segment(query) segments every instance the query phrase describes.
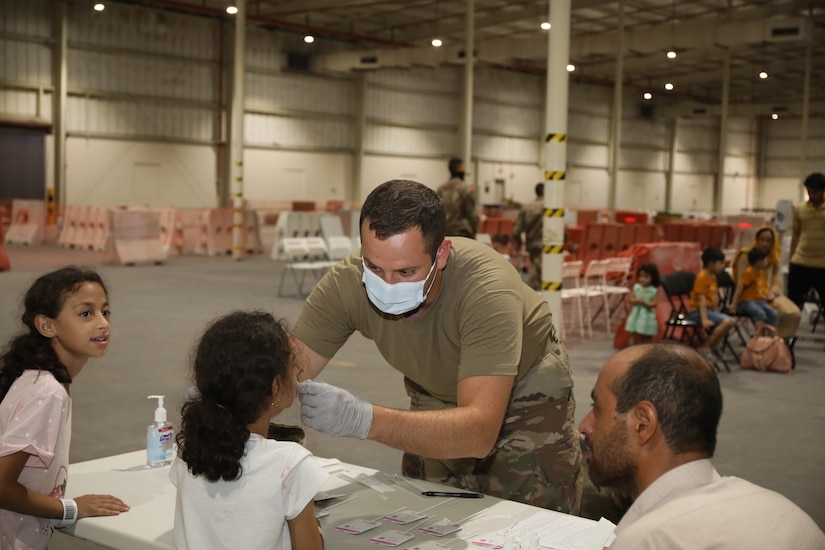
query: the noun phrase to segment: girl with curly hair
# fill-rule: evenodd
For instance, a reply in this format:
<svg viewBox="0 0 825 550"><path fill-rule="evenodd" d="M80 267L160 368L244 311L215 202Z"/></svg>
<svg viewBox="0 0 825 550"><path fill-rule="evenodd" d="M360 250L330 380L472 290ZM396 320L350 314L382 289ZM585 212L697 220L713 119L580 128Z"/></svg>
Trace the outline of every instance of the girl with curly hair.
<svg viewBox="0 0 825 550"><path fill-rule="evenodd" d="M314 550L323 548L323 539L314 512L313 498L328 477L307 449L296 443L267 439L270 419L289 406L295 399L298 373L290 336L283 321L277 321L269 313L237 311L217 319L204 332L194 350L192 372L197 396L183 404L181 429L177 435L178 455L171 468L170 477L177 490L174 531L176 548L219 549L249 548L279 550L297 549Z"/></svg>

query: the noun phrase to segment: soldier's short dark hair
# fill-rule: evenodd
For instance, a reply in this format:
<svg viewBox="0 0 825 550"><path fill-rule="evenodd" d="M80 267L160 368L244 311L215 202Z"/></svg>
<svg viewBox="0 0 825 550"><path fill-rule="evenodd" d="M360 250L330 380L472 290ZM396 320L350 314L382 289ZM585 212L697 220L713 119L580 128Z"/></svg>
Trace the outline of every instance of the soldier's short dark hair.
<svg viewBox="0 0 825 550"><path fill-rule="evenodd" d="M535 185L535 194L540 197L544 196L544 182L540 182Z"/></svg>
<svg viewBox="0 0 825 550"><path fill-rule="evenodd" d="M722 410L722 394L716 373L694 349L676 342L657 342L643 345L644 353L634 361L623 375L614 380L611 390L617 398L616 411L625 414L642 401L650 401L657 410L660 427L668 445L674 453L701 452L713 456L716 444L717 430Z"/></svg>
<svg viewBox="0 0 825 550"><path fill-rule="evenodd" d="M451 174L457 173L459 167L460 167L464 164L461 158L454 157L449 160L448 164L448 168Z"/></svg>
<svg viewBox="0 0 825 550"><path fill-rule="evenodd" d="M405 232L413 228L419 228L422 233L426 250L434 260L446 233L446 213L444 205L437 193L423 184L408 180L391 180L380 185L369 194L361 209L359 226L363 232L363 222L368 221L368 229L374 232L377 238L382 240Z"/></svg>

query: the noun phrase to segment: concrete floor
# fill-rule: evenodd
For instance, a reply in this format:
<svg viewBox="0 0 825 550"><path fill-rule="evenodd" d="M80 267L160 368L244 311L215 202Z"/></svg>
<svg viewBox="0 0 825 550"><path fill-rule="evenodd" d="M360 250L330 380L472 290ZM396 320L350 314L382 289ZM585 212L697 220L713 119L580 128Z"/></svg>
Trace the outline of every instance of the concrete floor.
<svg viewBox="0 0 825 550"><path fill-rule="evenodd" d="M179 410L187 380L187 362L192 343L210 319L235 309L261 308L294 323L303 305L299 298L276 298L282 265L262 255L236 262L227 257L177 257L160 266L101 266L99 253L44 247L6 246L13 269L0 273L0 340L5 343L17 330L21 297L35 277L49 269L71 263L96 265L109 286L112 309L113 336L107 356L90 362L73 385L74 414L71 459L72 463L144 448L146 425L152 421L153 403L145 398L150 394L165 394L171 422L179 426ZM797 369L788 375L767 374L738 370L720 373L725 403L714 464L723 475L736 475L782 493L809 513L821 528L825 528L825 412L821 393L825 385L825 331L821 324L815 336L805 315L797 348ZM361 397L386 406L407 408L401 375L387 365L369 341L356 334L321 375L325 381L347 387ZM309 432L306 445L313 453L392 472L399 472L400 452L372 442L332 438ZM603 333L588 341L572 340L567 342L576 385L578 421L588 411L590 390L603 363L613 352L612 339ZM91 549L97 546L62 535L54 536L50 549ZM277 421L297 425L299 417L294 407L284 412Z"/></svg>

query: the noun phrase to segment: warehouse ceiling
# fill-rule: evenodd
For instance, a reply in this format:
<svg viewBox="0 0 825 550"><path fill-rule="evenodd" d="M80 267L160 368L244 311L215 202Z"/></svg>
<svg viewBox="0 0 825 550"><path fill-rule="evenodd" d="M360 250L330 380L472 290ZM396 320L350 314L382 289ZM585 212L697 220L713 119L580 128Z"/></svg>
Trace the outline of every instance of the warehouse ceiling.
<svg viewBox="0 0 825 550"><path fill-rule="evenodd" d="M753 109L753 113L767 111L799 115L805 92L806 62L809 58L811 75L809 93L812 114L825 113L825 0L572 0L570 61L575 67L570 79L588 82L613 84L620 40L619 21L624 19L623 48L624 83L629 88L682 99L684 104L718 106L722 101L725 61L730 63L729 103ZM247 0L247 21L294 33L294 38L285 42L286 49L306 57L311 70L338 72L363 69L461 64L465 54L466 0ZM541 22L552 21L546 0L475 0L475 54L477 62L537 73L545 71L549 31L540 29ZM138 3L227 17L224 10L230 0L143 0ZM303 35L313 34L315 43L303 43ZM444 43L437 49L430 44L436 36ZM664 83L671 82L675 89L666 93ZM675 51L676 58L667 58L667 51ZM759 78L763 70L768 78Z"/></svg>

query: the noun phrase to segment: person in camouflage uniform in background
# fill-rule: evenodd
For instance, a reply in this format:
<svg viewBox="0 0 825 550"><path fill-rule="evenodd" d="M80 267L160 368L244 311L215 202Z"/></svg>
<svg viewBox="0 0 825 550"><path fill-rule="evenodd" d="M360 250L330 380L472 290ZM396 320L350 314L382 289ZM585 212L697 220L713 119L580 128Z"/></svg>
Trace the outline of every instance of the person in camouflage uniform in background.
<svg viewBox="0 0 825 550"><path fill-rule="evenodd" d="M476 200L474 195L464 182L464 169L463 160L456 158L451 158L447 166L450 172L450 179L438 188L437 192L445 206L447 223L446 230L446 236L461 236L475 239L479 223L479 216L476 210Z"/></svg>
<svg viewBox="0 0 825 550"><path fill-rule="evenodd" d="M521 207L513 233L516 249L520 249L522 244L522 232L526 235L525 243L530 261L530 268L527 283L532 289L541 290L541 280L543 233L544 193L544 184L540 182L535 187L536 200Z"/></svg>

